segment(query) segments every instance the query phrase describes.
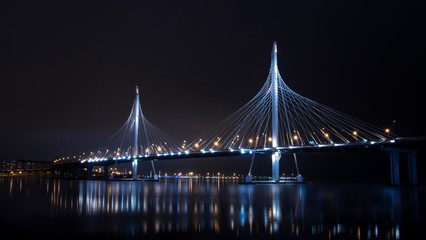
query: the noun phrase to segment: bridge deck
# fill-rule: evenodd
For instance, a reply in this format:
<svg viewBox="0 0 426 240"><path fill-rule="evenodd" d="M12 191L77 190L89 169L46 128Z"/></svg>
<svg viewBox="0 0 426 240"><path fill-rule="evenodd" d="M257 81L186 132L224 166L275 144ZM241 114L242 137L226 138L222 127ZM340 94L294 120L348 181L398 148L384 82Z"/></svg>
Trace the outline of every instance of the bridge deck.
<svg viewBox="0 0 426 240"><path fill-rule="evenodd" d="M215 157L238 156L255 154L258 155L264 155L271 154L276 151L284 153L297 153L299 154L306 153L334 152L353 151L378 150L383 149L398 148L405 149L409 151L413 151L426 148L426 138L397 138L397 139L381 141L375 141L343 144L339 143L319 145L303 146L297 146L279 147L275 149L271 148L252 149L216 150L197 152L185 152L170 154L162 154L145 156L113 158L83 160L81 161L75 160L59 162L53 165L52 168L58 168L75 166L102 165L111 165L117 163L130 163L135 160L142 161L158 161L182 159Z"/></svg>

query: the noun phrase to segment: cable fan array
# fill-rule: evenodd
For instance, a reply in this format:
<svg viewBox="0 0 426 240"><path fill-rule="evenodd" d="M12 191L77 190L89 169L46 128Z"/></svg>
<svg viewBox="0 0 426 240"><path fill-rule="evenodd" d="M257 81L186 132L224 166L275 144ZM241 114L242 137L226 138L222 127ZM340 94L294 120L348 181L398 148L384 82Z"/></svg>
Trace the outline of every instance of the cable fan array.
<svg viewBox="0 0 426 240"><path fill-rule="evenodd" d="M124 125L101 146L97 152L92 152L85 158L82 160L99 160L112 159L116 160L155 155L180 154L183 150L176 140L159 129L147 120L143 114L140 104L138 87L136 87L136 97L130 114Z"/></svg>
<svg viewBox="0 0 426 240"><path fill-rule="evenodd" d="M130 115L125 123L97 152L91 152L73 158L84 161L89 161L131 159L140 157L172 155L193 152L233 151L239 149L265 149L277 147L304 146L315 146L327 144L344 144L374 141L384 141L397 136L390 133L388 129L384 130L335 110L298 94L289 88L282 79L277 66L277 45L274 41L271 59L271 66L266 82L256 96L241 108L200 137L190 143L179 144L176 140L166 134L149 122L143 114L140 104L138 87L136 87L136 97Z"/></svg>
<svg viewBox="0 0 426 240"><path fill-rule="evenodd" d="M278 121L277 147L342 143L366 142L375 140L382 141L395 136L387 130L381 129L302 96L290 89L283 80L278 70L276 58L276 43L274 43L270 70L266 82L256 96L245 105L199 138L188 145L193 151L208 151L242 149L248 149L269 148L273 147L272 122L273 96L273 85L275 80L277 85Z"/></svg>

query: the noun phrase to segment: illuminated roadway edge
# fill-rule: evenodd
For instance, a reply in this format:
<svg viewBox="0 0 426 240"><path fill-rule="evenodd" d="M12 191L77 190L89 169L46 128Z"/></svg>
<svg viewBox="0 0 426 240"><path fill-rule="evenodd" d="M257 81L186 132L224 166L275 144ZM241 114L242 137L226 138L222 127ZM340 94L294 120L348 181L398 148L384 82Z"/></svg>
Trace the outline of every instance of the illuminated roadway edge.
<svg viewBox="0 0 426 240"><path fill-rule="evenodd" d="M164 154L158 155L140 156L120 159L106 158L102 160L65 160L52 165L52 170L71 167L82 167L95 165L99 166L105 165L109 166L118 163L130 163L135 160L141 161L158 161L182 159L199 158L216 157L235 156L252 155L253 153L257 155L264 155L271 154L276 151L283 153L310 153L333 152L356 151L376 150L397 149L402 149L412 151L423 149L426 149L426 137L413 137L411 138L396 138L391 140L363 142L357 143L349 143L345 144L339 143L302 146L277 147L276 149L271 148L251 149L220 150L199 152L183 152L179 154L175 153L174 155L169 154L165 155Z"/></svg>

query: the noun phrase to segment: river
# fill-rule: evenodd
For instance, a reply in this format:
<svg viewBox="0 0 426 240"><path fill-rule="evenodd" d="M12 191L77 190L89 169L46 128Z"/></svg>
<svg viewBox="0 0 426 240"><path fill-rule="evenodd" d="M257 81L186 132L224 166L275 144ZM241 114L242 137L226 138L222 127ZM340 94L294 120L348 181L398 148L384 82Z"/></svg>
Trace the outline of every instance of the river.
<svg viewBox="0 0 426 240"><path fill-rule="evenodd" d="M366 239L424 239L423 232L426 226L426 186L403 186L399 187L382 185L352 184L321 184L317 183L297 184L276 184L242 185L229 180L170 179L157 182L131 181L98 181L37 178L0 178L0 228L2 234L11 234L21 237L33 237L77 239L87 238L94 239L198 239L202 238L213 239Z"/></svg>

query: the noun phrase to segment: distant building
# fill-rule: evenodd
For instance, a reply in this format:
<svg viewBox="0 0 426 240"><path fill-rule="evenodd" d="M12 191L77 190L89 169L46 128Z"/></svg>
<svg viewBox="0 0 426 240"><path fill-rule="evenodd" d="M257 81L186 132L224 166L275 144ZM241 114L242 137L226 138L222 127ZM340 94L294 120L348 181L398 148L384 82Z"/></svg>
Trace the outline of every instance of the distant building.
<svg viewBox="0 0 426 240"><path fill-rule="evenodd" d="M52 163L50 162L44 161L26 160L22 160L12 159L1 157L0 160L0 171L15 171L36 170L45 170L50 168Z"/></svg>

